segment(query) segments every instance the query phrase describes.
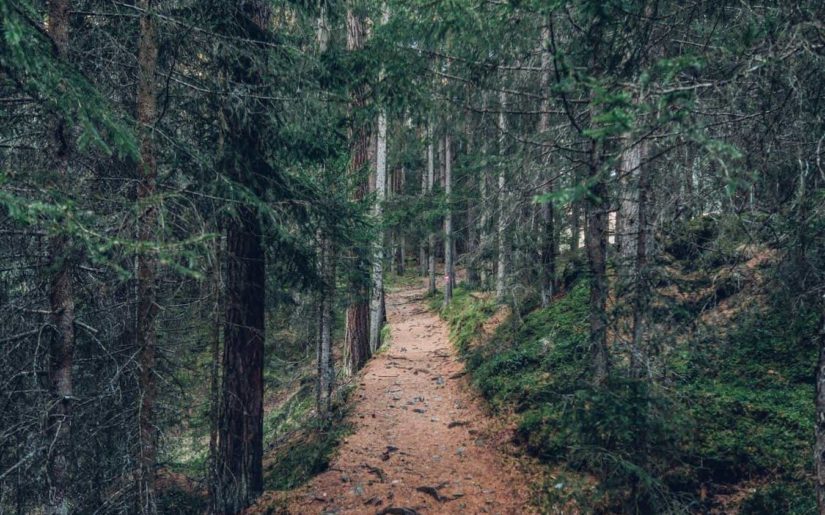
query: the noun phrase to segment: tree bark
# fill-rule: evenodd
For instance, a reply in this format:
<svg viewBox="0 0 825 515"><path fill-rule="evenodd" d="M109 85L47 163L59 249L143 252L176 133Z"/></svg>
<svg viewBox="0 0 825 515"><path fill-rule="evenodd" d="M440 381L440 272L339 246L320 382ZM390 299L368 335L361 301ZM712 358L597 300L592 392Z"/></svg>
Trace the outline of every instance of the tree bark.
<svg viewBox="0 0 825 515"><path fill-rule="evenodd" d="M257 210L251 206L242 206L237 209L237 215L227 223L226 306L224 337L222 404L219 426L218 457L218 487L215 501L218 513L237 513L256 499L263 489L262 466L263 406L263 353L265 337L264 315L265 297L265 259Z"/></svg>
<svg viewBox="0 0 825 515"><path fill-rule="evenodd" d="M444 306L448 305L451 301L453 293L454 269L452 215L451 202L452 188L451 139L449 133L444 136L444 158L445 162L444 167L445 172L444 177L445 192L447 207L444 224L445 272L444 301Z"/></svg>
<svg viewBox="0 0 825 515"><path fill-rule="evenodd" d="M222 271L223 256L222 247L224 238L218 238L215 242L211 277L214 301L211 317L212 321L212 343L211 350L212 356L210 384L210 427L208 479L212 495L218 479L218 446L219 422L220 416L222 356L221 349L221 330L223 326L223 318L221 314L224 307L223 299L224 283Z"/></svg>
<svg viewBox="0 0 825 515"><path fill-rule="evenodd" d="M369 336L369 290L366 281L360 277L367 277L369 273L368 258L364 250L356 250L353 257L357 268L358 279L350 286L350 296L345 318L344 366L347 374L354 374L365 364L370 355ZM368 160L370 137L367 127L356 121L358 111L364 109L366 102L365 84L359 82L352 87L350 110L353 121L350 130L350 159L349 174L354 183L353 200L361 201L365 198L368 187L368 179L364 173ZM347 51L354 52L363 49L365 35L364 22L354 10L348 9L346 16L347 38Z"/></svg>
<svg viewBox="0 0 825 515"><path fill-rule="evenodd" d="M422 277L427 275L428 266L427 259L427 238L422 237L419 243L419 273ZM427 171L422 171L421 176L421 186L419 195L422 199L426 196L428 180L428 176Z"/></svg>
<svg viewBox="0 0 825 515"><path fill-rule="evenodd" d="M141 10L138 61L139 72L137 100L137 118L139 125L141 161L138 165L137 199L140 216L138 223L138 239L143 248L137 257L137 268L138 290L136 336L139 368L140 396L139 427L139 438L137 460L139 470L138 477L139 511L144 514L157 514L157 504L155 490L155 470L157 435L154 414L156 394L155 373L156 336L155 323L157 312L157 257L150 244L157 235L158 206L155 202L157 167L153 139L153 127L157 114L155 77L158 55L158 45L152 0L140 0L138 4Z"/></svg>
<svg viewBox="0 0 825 515"><path fill-rule="evenodd" d="M397 276L403 276L406 272L406 234L403 230L399 230L396 234L397 240L397 251L398 261L396 267ZM406 178L406 169L403 165L399 171L398 181L394 192L396 195L403 194L403 190Z"/></svg>
<svg viewBox="0 0 825 515"><path fill-rule="evenodd" d="M436 291L436 275L435 271L436 265L436 237L434 231L431 229L428 239L429 243L428 270L429 277L428 290L428 295L434 295ZM428 194L432 194L435 180L434 155L433 133L431 123L428 123L427 132L427 138L428 142L427 149L427 180Z"/></svg>
<svg viewBox="0 0 825 515"><path fill-rule="evenodd" d="M488 258L490 242L489 227L491 216L490 202L488 188L488 151L489 145L485 123L485 119L487 108L487 96L482 93L482 112L480 125L481 129L480 142L480 150L483 164L479 176L479 184L480 210L478 230L478 260L480 289L485 290L489 288Z"/></svg>
<svg viewBox="0 0 825 515"><path fill-rule="evenodd" d="M49 284L49 299L52 325L56 329L50 341L50 364L49 372L51 397L47 428L48 451L47 462L48 494L46 514L67 514L72 510L68 492L71 482L70 470L72 403L74 397L73 376L75 341L75 304L71 272L70 245L67 235L58 234L49 239L49 269L51 273ZM52 120L52 134L51 157L55 165L54 183L55 191L64 191L67 186L69 161L71 150L70 136L67 122L60 114L55 114ZM49 19L48 30L60 58L66 60L69 48L69 14L71 6L69 0L52 0L49 4Z"/></svg>
<svg viewBox="0 0 825 515"><path fill-rule="evenodd" d="M233 215L225 219L226 241L226 276L222 392L217 449L216 480L213 509L219 513L237 513L254 501L263 490L262 460L263 452L263 384L266 290L266 267L263 237L258 209L254 202L237 202ZM262 190L257 178L269 170L258 149L262 146L254 118L250 121L245 114L223 107L220 113L226 124L222 137L225 142L220 164L223 174L232 181L257 194ZM257 1L241 1L237 12L237 27L244 27L250 20L260 30L266 30L271 16L267 4ZM261 80L258 70L227 63L226 76L237 83L258 85ZM249 37L248 29L241 29L240 36Z"/></svg>
<svg viewBox="0 0 825 515"><path fill-rule="evenodd" d="M386 198L387 160L387 120L385 110L381 109L378 116L377 151L375 180L376 190L376 197L373 209L373 216L377 229L373 245L372 268L372 291L370 305L370 331L369 338L370 352L375 353L380 346L380 336L383 323L383 297L384 293L383 276L384 244L383 213L383 204Z"/></svg>
<svg viewBox="0 0 825 515"><path fill-rule="evenodd" d="M616 226L616 242L618 262L618 272L620 283L626 285L632 283L632 275L635 270L634 262L636 255L636 244L640 230L639 209L640 172L642 155L642 144L635 144L621 153L619 170L620 178L620 185L619 189L621 196Z"/></svg>
<svg viewBox="0 0 825 515"><path fill-rule="evenodd" d="M816 414L814 455L816 480L815 486L819 515L825 515L825 310L823 310L819 325L818 342L819 356L816 371L816 391L815 408ZM825 303L820 302L821 309Z"/></svg>
<svg viewBox="0 0 825 515"><path fill-rule="evenodd" d="M317 353L316 409L322 420L327 420L331 411L335 377L332 350L332 333L334 297L335 293L335 276L336 262L335 251L331 241L326 236L321 236L319 246L319 266L323 283L321 288L319 306L319 332Z"/></svg>
<svg viewBox="0 0 825 515"><path fill-rule="evenodd" d="M592 358L593 382L598 386L605 384L609 370L609 357L606 336L607 317L606 306L608 287L606 276L606 263L607 227L609 204L606 181L601 171L599 143L595 139L591 143L591 154L588 170L588 182L590 186L586 206L587 225L586 232L586 248L590 270L589 331L589 341Z"/></svg>
<svg viewBox="0 0 825 515"><path fill-rule="evenodd" d="M477 288L480 280L479 269L479 242L478 227L475 221L479 215L479 205L481 198L476 202L468 202L465 209L466 222L468 233L465 254L470 259L467 259L467 270L466 283L469 288ZM466 111L465 115L468 121L465 125L466 141L465 155L469 156L473 156L472 149L473 126L470 122L472 115L470 111Z"/></svg>
<svg viewBox="0 0 825 515"><path fill-rule="evenodd" d="M495 290L497 301L503 301L506 293L505 289L506 285L506 263L508 255L508 246L506 234L506 221L508 196L505 191L505 166L504 159L505 153L506 129L507 131L505 109L506 101L506 92L500 91L499 132L499 154L500 160L498 170L498 216L497 231L498 245L496 279L496 286Z"/></svg>
<svg viewBox="0 0 825 515"><path fill-rule="evenodd" d="M556 260L557 250L555 220L555 208L552 200L544 202L541 206L540 263L541 303L543 307L547 307L555 294ZM546 93L549 89L551 57L549 45L550 39L550 30L548 25L542 29L540 42L541 60L541 83L542 99L538 130L541 136L547 137L549 122L550 98ZM546 170L547 161L545 160L539 170L546 172L540 176L544 183L543 194L552 194L554 184L549 176L552 172Z"/></svg>
<svg viewBox="0 0 825 515"><path fill-rule="evenodd" d="M650 296L648 266L650 240L652 236L651 211L651 177L650 170L642 162L646 155L646 142L639 142L636 206L637 224L636 230L634 276L635 284L634 291L632 335L630 364L631 372L634 376L639 377L646 354L643 344L645 328L645 319Z"/></svg>

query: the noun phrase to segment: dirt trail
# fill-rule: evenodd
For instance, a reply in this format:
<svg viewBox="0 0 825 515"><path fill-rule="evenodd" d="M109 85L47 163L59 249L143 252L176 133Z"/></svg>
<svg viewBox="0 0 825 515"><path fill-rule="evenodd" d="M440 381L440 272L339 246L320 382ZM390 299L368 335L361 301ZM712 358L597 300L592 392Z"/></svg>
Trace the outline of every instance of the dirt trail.
<svg viewBox="0 0 825 515"><path fill-rule="evenodd" d="M415 511L388 510L384 513L489 513L500 514L529 513L533 511L528 505L529 484L518 462L498 450L508 445L509 432L498 430L474 397L462 373L463 369L448 341L447 329L443 321L424 307L423 289L412 288L388 295L387 305L391 336L391 347L369 362L360 377L354 412L355 432L345 440L330 469L291 496L289 513L376 514L388 508L406 508Z"/></svg>

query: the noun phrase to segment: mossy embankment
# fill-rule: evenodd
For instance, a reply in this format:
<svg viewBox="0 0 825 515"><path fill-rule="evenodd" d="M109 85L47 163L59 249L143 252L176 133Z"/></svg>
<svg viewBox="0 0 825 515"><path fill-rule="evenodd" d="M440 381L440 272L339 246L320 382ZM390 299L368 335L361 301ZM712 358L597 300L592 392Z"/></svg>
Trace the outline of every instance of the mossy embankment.
<svg viewBox="0 0 825 515"><path fill-rule="evenodd" d="M573 503L585 511L635 513L734 510L744 513L815 513L811 469L815 349L809 342L816 319L809 313L788 311L765 290L768 282L747 277L750 286L719 289L737 269L719 269L696 278L715 297L697 304L697 295L667 296L677 279L661 278L659 313L653 312L650 348L657 351L656 378L632 378L619 348L613 347L614 367L606 386L597 389L591 385L587 343L588 283L581 278L546 308L511 314L490 334L485 334L484 324L498 309L489 296L459 287L450 306L441 310L474 384L495 410L513 411L518 416L517 440L527 451L548 465L552 472L540 495L545 508ZM672 259L670 272L686 274L691 270ZM739 260L742 267L753 267L746 255ZM679 324L674 323L672 313L680 312Z"/></svg>

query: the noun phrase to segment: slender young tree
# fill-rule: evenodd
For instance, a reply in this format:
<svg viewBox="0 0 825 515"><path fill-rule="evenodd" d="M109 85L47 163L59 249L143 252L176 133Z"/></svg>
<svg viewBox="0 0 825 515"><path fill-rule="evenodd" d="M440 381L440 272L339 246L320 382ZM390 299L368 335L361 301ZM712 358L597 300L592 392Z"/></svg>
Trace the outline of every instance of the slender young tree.
<svg viewBox="0 0 825 515"><path fill-rule="evenodd" d="M405 274L406 268L406 234L404 231L400 231L397 235L397 254L398 260L396 269L397 275L402 276ZM396 195L402 195L406 178L406 168L402 165L398 172L398 180L392 192Z"/></svg>
<svg viewBox="0 0 825 515"><path fill-rule="evenodd" d="M50 369L51 407L48 417L48 477L49 485L47 514L68 514L71 510L71 502L68 496L71 482L70 465L70 435L74 397L73 374L75 347L75 303L72 279L71 244L67 234L58 234L49 239L49 268L51 275L49 282L49 297L51 320L54 333L51 338L50 355ZM72 139L67 121L61 114L54 114L51 121L51 153L55 169L51 186L57 191L67 191ZM47 29L52 39L59 58L65 61L68 57L71 6L69 0L54 0L49 3L49 21Z"/></svg>
<svg viewBox="0 0 825 515"><path fill-rule="evenodd" d="M318 254L319 258L318 267L322 284L319 292L318 313L318 331L316 355L317 365L316 392L316 409L322 420L327 421L332 409L332 401L335 384L335 365L333 353L332 340L334 319L333 312L335 304L336 282L336 248L334 242L322 227L318 232ZM330 34L326 2L322 0L316 28L316 37L319 53L324 54L328 49Z"/></svg>
<svg viewBox="0 0 825 515"><path fill-rule="evenodd" d="M373 208L373 217L377 228L373 244L372 267L372 291L370 305L370 352L374 353L380 345L380 335L384 317L383 307L384 287L383 282L384 240L383 217L383 205L386 199L387 159L387 118L385 109L380 109L378 117L377 148L375 176L375 188L376 196Z"/></svg>
<svg viewBox="0 0 825 515"><path fill-rule="evenodd" d="M317 348L316 409L323 420L327 419L332 409L332 399L335 383L335 376L332 343L333 309L334 303L336 272L336 258L333 244L328 237L321 235L319 245L319 266L322 282L321 291L319 292L318 321L319 330Z"/></svg>
<svg viewBox="0 0 825 515"><path fill-rule="evenodd" d="M427 186L428 194L432 195L435 181L435 166L433 133L432 122L428 120L427 131ZM428 286L428 295L434 295L436 291L436 237L434 231L431 230L428 237L429 244L428 245L429 250L428 259L428 275L429 279Z"/></svg>
<svg viewBox="0 0 825 515"><path fill-rule="evenodd" d="M446 202L447 206L444 223L444 237L445 273L444 296L444 304L447 305L451 302L453 293L453 285L455 272L454 267L453 244L453 232L452 209L451 205L452 199L452 158L451 154L452 146L451 138L448 130L444 137L444 147L445 151L444 156L445 182L444 180Z"/></svg>
<svg viewBox="0 0 825 515"><path fill-rule="evenodd" d="M541 217L540 240L540 266L541 298L542 306L547 308L555 293L557 244L556 237L556 210L552 200L547 200L542 203L540 213ZM541 63L540 89L542 98L538 126L538 133L546 139L549 126L550 98L549 94L551 58L550 51L550 33L549 24L542 28L540 41ZM543 158L539 168L542 191L546 197L553 193L554 181L550 176L555 172L547 169L548 158Z"/></svg>
<svg viewBox="0 0 825 515"><path fill-rule="evenodd" d="M419 242L419 275L423 277L427 275L428 269L427 249L428 241L428 236L422 236ZM422 201L426 197L428 189L428 170L421 170L421 176L419 196Z"/></svg>
<svg viewBox="0 0 825 515"><path fill-rule="evenodd" d="M593 138L590 142L590 153L588 165L588 199L586 203L586 216L587 224L585 242L589 266L590 290L589 323L590 332L589 341L592 358L592 380L595 385L603 385L607 378L609 370L609 357L607 343L607 307L608 285L606 273L607 225L609 206L608 190L602 167L601 142Z"/></svg>
<svg viewBox="0 0 825 515"><path fill-rule="evenodd" d="M139 435L137 460L139 465L138 484L139 512L146 514L157 513L154 475L157 441L156 423L154 419L156 396L155 372L156 358L156 341L155 320L157 313L157 258L151 243L157 236L158 208L154 197L156 192L157 164L153 140L153 128L157 115L157 99L155 83L155 74L158 58L158 45L153 0L139 0L139 6L141 10L138 52L138 65L137 120L139 124L140 146L140 160L138 173L137 198L139 214L138 227L138 240L143 246L137 257L137 317L136 330L138 359L140 370L140 396Z"/></svg>
<svg viewBox="0 0 825 515"><path fill-rule="evenodd" d="M652 225L651 216L652 198L651 176L649 168L643 161L647 154L647 142L643 141L639 143L641 147L639 161L637 207L638 227L635 244L635 269L634 273L635 283L633 302L633 311L631 353L631 373L637 376L641 375L642 362L645 355L643 344L645 329L645 322L649 304L650 291L648 267L650 240L652 236Z"/></svg>
<svg viewBox="0 0 825 515"><path fill-rule="evenodd" d="M507 102L507 93L502 89L499 94L498 142L499 146L498 185L498 211L497 234L498 245L496 279L495 293L498 300L503 301L505 294L508 252L507 223L508 196L506 192L506 167L504 161L506 153L505 147L506 143L507 121L505 110Z"/></svg>

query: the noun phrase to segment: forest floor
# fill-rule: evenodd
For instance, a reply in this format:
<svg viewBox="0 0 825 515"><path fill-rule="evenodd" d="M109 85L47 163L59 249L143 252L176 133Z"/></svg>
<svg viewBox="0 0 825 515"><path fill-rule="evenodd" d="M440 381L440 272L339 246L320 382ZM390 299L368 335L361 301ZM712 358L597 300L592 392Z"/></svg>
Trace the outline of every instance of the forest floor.
<svg viewBox="0 0 825 515"><path fill-rule="evenodd" d="M425 289L417 285L389 293L386 302L392 340L366 366L359 376L352 417L356 429L345 440L327 471L288 495L288 512L336 514L492 513L497 514L530 513L530 465L507 453L512 447L512 427L504 420L491 416L467 382L463 367L449 341L446 324L426 306ZM266 496L251 512L267 512Z"/></svg>

